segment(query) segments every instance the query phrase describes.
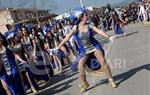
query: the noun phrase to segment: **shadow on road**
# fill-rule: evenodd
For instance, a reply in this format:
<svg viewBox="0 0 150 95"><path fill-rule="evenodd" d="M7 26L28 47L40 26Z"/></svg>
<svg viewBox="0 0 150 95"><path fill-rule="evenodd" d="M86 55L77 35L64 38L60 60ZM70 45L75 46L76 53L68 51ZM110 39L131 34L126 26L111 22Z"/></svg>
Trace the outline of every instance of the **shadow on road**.
<svg viewBox="0 0 150 95"><path fill-rule="evenodd" d="M140 71L144 69L148 70L149 72L150 70L150 64L145 64L147 65L143 65L139 67L132 69L124 73L120 74L116 76L114 76L114 79L117 80L115 81L120 80L116 83L120 84L125 81L127 80L135 74Z"/></svg>
<svg viewBox="0 0 150 95"><path fill-rule="evenodd" d="M71 87L73 85L69 84L76 80L79 78L74 78L72 79L71 79L67 81L56 85L47 89L43 90L43 91L38 93L37 95L53 95L61 92ZM70 95L70 93L66 94L64 95Z"/></svg>
<svg viewBox="0 0 150 95"><path fill-rule="evenodd" d="M53 95L60 92L65 90L71 87L73 85L68 84L71 83L76 80L77 80L77 78L69 79L68 81L61 83L58 82L60 82L66 79L70 78L78 73L78 72L73 73L69 70L65 70L67 71L63 71L63 73L57 75L52 78L49 82L50 83L48 83L42 87L41 88L41 92L40 92L36 95ZM57 83L59 84L55 85ZM53 86L54 85L56 86Z"/></svg>
<svg viewBox="0 0 150 95"><path fill-rule="evenodd" d="M147 65L143 65L136 68L134 68L126 72L120 74L113 77L115 81L117 81L118 86L119 85L123 82L127 80L137 73L138 72L144 69L148 70L149 72L150 70L150 64L145 64ZM105 80L101 80L101 82L97 84L97 85L92 87L87 90L89 90L103 84L108 83L107 79L103 79Z"/></svg>
<svg viewBox="0 0 150 95"><path fill-rule="evenodd" d="M136 31L131 33L126 34L127 37L134 34L136 34L140 31Z"/></svg>
<svg viewBox="0 0 150 95"><path fill-rule="evenodd" d="M77 74L79 72L74 72L73 74L70 70L66 70L66 71L61 73L61 74L56 75L48 82L50 83L48 83L40 89L43 89L50 86L51 85L55 84L56 83L61 82L61 81L71 77ZM69 72L69 73L68 74L68 72Z"/></svg>

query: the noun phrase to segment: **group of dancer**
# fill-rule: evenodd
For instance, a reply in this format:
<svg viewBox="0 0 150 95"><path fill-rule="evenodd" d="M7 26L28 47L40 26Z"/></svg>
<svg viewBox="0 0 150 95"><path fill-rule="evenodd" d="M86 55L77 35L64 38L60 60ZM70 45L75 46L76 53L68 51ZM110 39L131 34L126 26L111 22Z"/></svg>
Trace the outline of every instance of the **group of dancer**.
<svg viewBox="0 0 150 95"><path fill-rule="evenodd" d="M61 47L59 52L56 54L52 54L54 53L50 50L53 48L57 47L57 46L62 40L65 37L64 32L65 31L61 24L57 21L54 27L51 27L48 23L44 26L43 30L37 27L27 27L23 25L17 30L16 31L12 31L10 30L3 35L0 32L0 56L1 64L0 69L1 89L0 90L5 90L2 92L6 92L7 93L2 93L2 95L17 95L15 94L21 95L25 95L26 91L30 88L32 92L36 92L40 89L39 88L38 84L42 83L46 83L52 78L54 74L62 72L63 66L64 66L71 63L71 62L70 58L75 60L74 50L72 49L71 51L71 44L67 44Z"/></svg>
<svg viewBox="0 0 150 95"><path fill-rule="evenodd" d="M80 15L69 18L66 20L65 27L63 22L62 24L58 21L53 21L53 23L46 22L42 28L38 26L30 25L23 25L17 26L15 31L11 29L7 32L4 35L0 33L0 89L1 95L26 95L26 92L29 88L34 93L40 90L39 83L46 83L57 73L61 73L64 66L71 64L71 67L76 68L79 72L79 78L81 82L81 93L85 92L88 88L89 84L86 79L85 69L88 64L92 64L88 62L92 54L98 62L97 63L99 66L97 70L94 70L95 73L104 73L107 75L109 83L113 88L117 87L117 85L113 79L110 68L106 61L104 51L102 47L97 40L94 39L94 36L96 33L102 36L107 38L112 41L114 37L109 36L98 28L91 22L88 20L89 16L87 11L83 11ZM119 18L114 17L114 25L117 32L121 27L117 28L120 24L117 19ZM89 69L93 69L90 66Z"/></svg>

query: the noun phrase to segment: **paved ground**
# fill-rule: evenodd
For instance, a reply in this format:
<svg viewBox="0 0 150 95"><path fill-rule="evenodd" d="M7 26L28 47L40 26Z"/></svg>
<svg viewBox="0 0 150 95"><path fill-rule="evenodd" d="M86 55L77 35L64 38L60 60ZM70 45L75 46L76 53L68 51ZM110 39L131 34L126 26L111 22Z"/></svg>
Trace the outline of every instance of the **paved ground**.
<svg viewBox="0 0 150 95"><path fill-rule="evenodd" d="M109 65L111 66L114 78L119 85L119 87L114 89L110 87L107 83L106 78L105 76L101 76L97 81L94 81L93 77L89 75L86 76L88 76L88 80L91 86L90 87L88 91L83 94L84 95L149 95L150 93L150 72L149 74L150 66L150 62L149 58L150 50L150 27L146 26L142 24L132 24L125 27L125 32L126 30L127 37L116 38L108 54L107 59ZM79 93L79 84L78 73L73 73L68 69L66 69L63 73L54 77L47 86L47 87L40 91L37 95L81 95L81 93ZM107 45L105 45L105 49L107 52Z"/></svg>

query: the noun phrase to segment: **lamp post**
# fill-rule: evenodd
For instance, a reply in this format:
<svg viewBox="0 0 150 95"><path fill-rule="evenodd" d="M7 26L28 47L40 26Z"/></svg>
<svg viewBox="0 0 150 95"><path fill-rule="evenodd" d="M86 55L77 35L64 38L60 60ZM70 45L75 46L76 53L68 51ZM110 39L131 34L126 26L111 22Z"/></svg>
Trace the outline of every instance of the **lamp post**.
<svg viewBox="0 0 150 95"><path fill-rule="evenodd" d="M80 0L80 1L81 8L85 7L83 5L83 0Z"/></svg>

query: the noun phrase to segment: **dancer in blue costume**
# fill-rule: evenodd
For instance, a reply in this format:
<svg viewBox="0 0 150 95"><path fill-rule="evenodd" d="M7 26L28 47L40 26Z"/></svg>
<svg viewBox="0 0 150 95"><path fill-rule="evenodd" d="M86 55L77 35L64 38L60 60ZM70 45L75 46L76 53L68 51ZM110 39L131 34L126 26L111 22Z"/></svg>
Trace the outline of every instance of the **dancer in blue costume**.
<svg viewBox="0 0 150 95"><path fill-rule="evenodd" d="M2 83L1 82L0 80L0 93L1 91L0 95L7 95L4 88L3 87Z"/></svg>
<svg viewBox="0 0 150 95"><path fill-rule="evenodd" d="M33 60L32 64L30 64L32 71L32 72L35 76L35 77L38 82L38 83L42 83L48 81L48 77L46 73L43 72L43 73L40 72L44 70L45 72L45 66L43 65L41 65L38 63L43 61L39 59L43 59L42 56L41 52L43 51L40 52L40 49L39 51L37 45L38 47L39 43L36 43L36 42L32 35L24 25L21 29L22 33L21 40L22 44L24 44L27 49L27 50L31 56L32 55L33 55L33 59L32 62ZM32 31L32 27L31 26L29 30Z"/></svg>
<svg viewBox="0 0 150 95"><path fill-rule="evenodd" d="M24 84L23 86L22 80L20 76L20 74L18 70L17 65L15 61L15 58L11 51L7 48L8 45L6 40L2 34L0 34L0 36L3 40L2 39L3 43L1 46L1 48L2 46L4 50L2 51L4 52L0 52L0 57L3 58L1 59L5 61L5 64L8 64L10 68L11 72L12 82L12 84L15 90L15 93L18 93L20 95L25 95ZM6 38L7 37L7 33L5 33Z"/></svg>
<svg viewBox="0 0 150 95"><path fill-rule="evenodd" d="M8 76L6 71L4 65L8 60L3 58L4 57L0 56L0 78L1 83L0 88L5 90L5 93L4 91L0 92L1 93L3 94L1 95L16 95L13 87ZM5 46L3 46L4 43L3 38L1 33L0 36L1 34L0 39L0 55L5 51L6 51Z"/></svg>
<svg viewBox="0 0 150 95"><path fill-rule="evenodd" d="M69 58L72 59L71 62L74 62L76 58L77 54L75 45L75 41L74 37L71 37L67 43L66 44L67 47L69 48L70 52ZM66 36L70 31L73 26L73 23L70 21L72 20L66 19L66 25L64 27L65 31L64 35Z"/></svg>
<svg viewBox="0 0 150 95"><path fill-rule="evenodd" d="M70 51L66 44L64 44L64 45L60 47L60 52L59 52L61 56L61 62L63 66L64 66L70 63L70 61L68 57L70 55ZM61 23L60 22L56 22L56 31L55 29L56 33L57 41L57 47L58 45L59 44L60 44L62 40L65 36L64 33L65 31Z"/></svg>
<svg viewBox="0 0 150 95"><path fill-rule="evenodd" d="M116 35L122 35L126 36L123 30L123 28L121 24L122 23L127 23L125 21L120 18L116 11L112 11L112 26Z"/></svg>
<svg viewBox="0 0 150 95"><path fill-rule="evenodd" d="M13 87L8 76L6 71L2 63L2 59L0 59L0 80L4 89L5 90L7 94L5 94L5 92L1 94L4 95L16 95Z"/></svg>
<svg viewBox="0 0 150 95"><path fill-rule="evenodd" d="M88 89L89 85L86 79L85 69L86 63L89 58L90 54L92 54L93 53L101 65L101 69L98 71L101 72L103 71L108 77L109 82L111 86L115 88L116 86L117 88L117 86L112 77L112 75L109 67L108 64L107 64L102 51L103 51L103 50L100 44L95 40L93 36L95 32L96 33L97 33L111 40L113 40L113 37L108 36L106 33L100 30L94 26L90 24L87 23L88 19L88 14L85 12L83 12L80 16L79 24L75 26L74 27L72 30L60 44L56 49L53 50L56 51L64 44L68 41L70 37L74 34L78 42L80 48L78 56L79 60L78 69L79 67L79 76L81 83L81 92L85 92Z"/></svg>
<svg viewBox="0 0 150 95"><path fill-rule="evenodd" d="M44 34L42 34L42 30L40 29L36 29L36 27L34 27L31 29L31 33L32 33L30 37L31 38L34 50L33 51L34 53L33 54L36 59L37 59L39 67L38 65L38 67L39 71L41 68L44 72L45 73L41 75L41 79L45 81L49 81L53 76L54 74L53 70L51 66L51 59L50 61L49 56L44 46Z"/></svg>
<svg viewBox="0 0 150 95"><path fill-rule="evenodd" d="M29 64L30 62L33 58L33 56L28 53L24 45L20 42L20 38L16 35L16 32L11 32L13 33L9 34L7 38L10 43L9 48L12 52L17 60L18 60L19 64L19 69L21 70L21 74L24 76L22 77L25 84L29 87L30 87L33 92L37 92L37 91L39 88L36 82L35 81L34 77L30 69ZM27 57L25 55L26 53ZM28 56L28 60L27 58Z"/></svg>
<svg viewBox="0 0 150 95"><path fill-rule="evenodd" d="M45 37L45 47L47 51L48 53L49 51L50 58L52 63L51 64L55 73L61 73L62 71L62 65L60 60L57 55L52 53L51 50L53 48L58 47L56 46L55 45L57 37L53 35L54 29L54 27L49 26L51 25L46 25L43 30Z"/></svg>

